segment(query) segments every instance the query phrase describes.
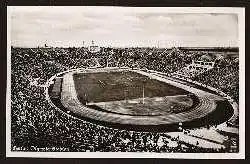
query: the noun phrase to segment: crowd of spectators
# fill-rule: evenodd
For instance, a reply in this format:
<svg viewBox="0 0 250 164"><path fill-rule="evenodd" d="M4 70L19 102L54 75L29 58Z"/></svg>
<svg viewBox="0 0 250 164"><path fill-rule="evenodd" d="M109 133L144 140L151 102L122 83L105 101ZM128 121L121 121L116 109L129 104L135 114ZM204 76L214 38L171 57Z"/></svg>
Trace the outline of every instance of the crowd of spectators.
<svg viewBox="0 0 250 164"><path fill-rule="evenodd" d="M157 143L160 137L170 137L163 133L151 132L136 132L114 129L100 126L72 118L61 112L54 109L45 99L44 88L38 85L29 85L35 78L39 84L44 84L49 78L57 73L71 68L88 67L87 59L97 59L100 66L115 66L120 67L124 66L150 69L163 72L170 73L188 65L200 55L186 55L181 51L177 49L166 50L164 49L142 48L126 49L113 49L109 48L103 49L98 53L93 54L89 53L85 48L23 48L11 48L11 146L12 150L33 151L68 151L134 151L165 152L221 152L224 150L206 150L185 144L177 140L178 146L174 147L167 146L167 141L162 145ZM233 62L229 68L220 62L214 70L212 74L198 76L196 80L208 83L219 88L225 87L229 93L236 93L238 89L232 90L231 85L236 85L238 76L237 72L237 67ZM222 81L217 84L218 78ZM46 148L45 150L39 148ZM221 76L224 75L229 77Z"/></svg>
<svg viewBox="0 0 250 164"><path fill-rule="evenodd" d="M215 64L214 68L195 77L192 79L194 80L213 87L218 89L230 96L238 103L239 101L239 62L237 58L231 58L229 55L225 58L216 60L216 64Z"/></svg>

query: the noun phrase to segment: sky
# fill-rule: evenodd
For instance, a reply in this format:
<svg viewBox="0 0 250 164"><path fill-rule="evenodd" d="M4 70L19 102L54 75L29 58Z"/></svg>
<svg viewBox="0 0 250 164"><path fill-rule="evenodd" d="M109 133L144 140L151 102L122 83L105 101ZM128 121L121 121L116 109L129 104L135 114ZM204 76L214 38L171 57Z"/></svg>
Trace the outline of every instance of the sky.
<svg viewBox="0 0 250 164"><path fill-rule="evenodd" d="M167 10L157 10L122 7L41 7L37 6L25 7L20 6L18 7L12 6L9 10L8 15L10 19L10 30L11 45L21 47L33 47L42 46L46 43L47 45L57 47L82 46L84 41L85 46L90 45L93 39L98 46L128 47L135 46L150 47L156 46L163 47L181 46L186 47L217 47L230 46L234 47L238 46L238 18L236 14L224 13L197 13L167 12Z"/></svg>

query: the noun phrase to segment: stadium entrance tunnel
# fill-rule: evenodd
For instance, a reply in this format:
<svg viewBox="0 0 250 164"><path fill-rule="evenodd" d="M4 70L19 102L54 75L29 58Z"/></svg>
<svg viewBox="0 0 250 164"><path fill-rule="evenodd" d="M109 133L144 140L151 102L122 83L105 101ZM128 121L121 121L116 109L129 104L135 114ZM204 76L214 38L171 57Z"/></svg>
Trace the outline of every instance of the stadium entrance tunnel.
<svg viewBox="0 0 250 164"><path fill-rule="evenodd" d="M47 90L48 97L48 101L57 109L77 119L80 119L94 124L117 129L123 129L135 131L156 132L164 132L179 131L181 126L181 129L189 129L220 124L228 120L233 114L233 109L230 103L226 100L213 100L215 105L215 110L202 109L202 105L198 96L194 94L187 91L183 91L192 99L192 104L189 109L176 114L171 115L167 115L165 120L164 116L150 115L132 115L113 112L114 111L108 111L94 104L88 104L80 102L78 95L76 99L72 98L71 92L65 97L62 93L65 86L72 89L72 86L68 86L68 84L63 80L69 80L63 75L68 75L69 71L64 73L60 74L60 77L56 76L50 80L51 82ZM140 120L136 121L137 116L138 117L148 120L159 117L162 121L156 121L156 123L147 123L146 121L144 125ZM129 115L129 118L134 117L132 122L128 120L124 121L119 121L120 119L112 118L112 115L120 115L121 119L125 118ZM94 111L90 115L82 113L80 110L88 109L90 110L86 112ZM98 112L104 113L103 117L98 116ZM169 118L173 118L173 121L164 121ZM77 108L79 101L82 107ZM101 87L102 87L106 84L100 83ZM197 112L204 116L196 115ZM203 111L201 110L209 110L209 112ZM98 99L103 99L102 97L98 97ZM178 120L182 120L182 117L184 121L176 121ZM106 89L101 88L102 90ZM103 119L106 117L107 119Z"/></svg>

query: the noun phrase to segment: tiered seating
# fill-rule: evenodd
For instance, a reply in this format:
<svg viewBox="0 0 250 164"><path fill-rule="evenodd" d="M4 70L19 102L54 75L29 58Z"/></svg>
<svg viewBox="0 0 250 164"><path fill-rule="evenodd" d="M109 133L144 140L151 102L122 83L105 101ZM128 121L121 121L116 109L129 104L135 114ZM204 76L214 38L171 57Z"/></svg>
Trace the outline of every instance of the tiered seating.
<svg viewBox="0 0 250 164"><path fill-rule="evenodd" d="M187 78L191 78L190 79L196 76L205 72L207 70L202 69L196 70L198 69L190 68L190 66L185 66L187 67L184 67L181 69L177 71L172 74L174 76L179 76Z"/></svg>

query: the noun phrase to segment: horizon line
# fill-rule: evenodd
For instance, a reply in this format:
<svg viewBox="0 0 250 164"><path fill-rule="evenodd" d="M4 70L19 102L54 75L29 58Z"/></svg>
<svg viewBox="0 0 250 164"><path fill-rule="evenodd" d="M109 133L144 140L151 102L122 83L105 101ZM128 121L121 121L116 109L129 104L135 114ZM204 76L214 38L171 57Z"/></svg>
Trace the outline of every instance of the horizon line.
<svg viewBox="0 0 250 164"><path fill-rule="evenodd" d="M165 47L149 46L99 46L97 47L104 48L159 48L159 49L163 48L167 49L168 48L210 48L208 49L215 48L239 48L239 46L177 46ZM24 46L19 46L11 45L11 47L18 48L87 48L91 46L47 46L49 47L41 46L32 47Z"/></svg>

